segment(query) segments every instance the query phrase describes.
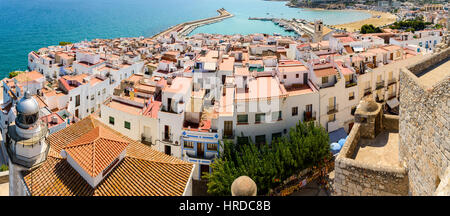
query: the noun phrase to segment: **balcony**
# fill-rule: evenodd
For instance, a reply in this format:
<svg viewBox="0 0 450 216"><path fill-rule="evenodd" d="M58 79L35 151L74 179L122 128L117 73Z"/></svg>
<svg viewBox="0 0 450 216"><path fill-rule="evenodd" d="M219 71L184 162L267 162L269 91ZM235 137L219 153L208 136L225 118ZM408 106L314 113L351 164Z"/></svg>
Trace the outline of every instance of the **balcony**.
<svg viewBox="0 0 450 216"><path fill-rule="evenodd" d="M338 104L336 104L332 106L327 106L327 114L333 114L338 112Z"/></svg>
<svg viewBox="0 0 450 216"><path fill-rule="evenodd" d="M384 81L378 81L380 82L376 82L376 90L384 88Z"/></svg>
<svg viewBox="0 0 450 216"><path fill-rule="evenodd" d="M186 151L185 154L188 158L196 159L207 160L212 160L216 158L217 156L217 154L211 154L209 155L205 154L201 155L197 155L195 151Z"/></svg>
<svg viewBox="0 0 450 216"><path fill-rule="evenodd" d="M49 150L50 146L47 144L48 142L47 138L48 134L48 128L46 124L42 122L41 125L41 131L38 133L33 135L31 138L25 139L18 135L16 131L16 125L12 125L8 127L8 135L6 141L6 149L10 159L12 163L25 167L30 168L34 167L40 164L46 160Z"/></svg>
<svg viewBox="0 0 450 216"><path fill-rule="evenodd" d="M388 86L389 86L394 84L398 81L394 78L390 79L388 81Z"/></svg>
<svg viewBox="0 0 450 216"><path fill-rule="evenodd" d="M306 122L311 121L315 121L316 119L316 111L304 111L304 121Z"/></svg>
<svg viewBox="0 0 450 216"><path fill-rule="evenodd" d="M352 87L357 85L357 82L353 80L349 80L351 81L346 82L345 87L348 88Z"/></svg>
<svg viewBox="0 0 450 216"><path fill-rule="evenodd" d="M369 87L365 89L364 90L364 96L370 95L372 93L372 89L373 88Z"/></svg>
<svg viewBox="0 0 450 216"><path fill-rule="evenodd" d="M167 133L163 132L161 135L161 140L165 142L169 142L172 143L173 141L173 134L171 133Z"/></svg>
<svg viewBox="0 0 450 216"><path fill-rule="evenodd" d="M148 145L152 145L152 138L151 136L147 137L146 136L142 136L141 139L141 143Z"/></svg>

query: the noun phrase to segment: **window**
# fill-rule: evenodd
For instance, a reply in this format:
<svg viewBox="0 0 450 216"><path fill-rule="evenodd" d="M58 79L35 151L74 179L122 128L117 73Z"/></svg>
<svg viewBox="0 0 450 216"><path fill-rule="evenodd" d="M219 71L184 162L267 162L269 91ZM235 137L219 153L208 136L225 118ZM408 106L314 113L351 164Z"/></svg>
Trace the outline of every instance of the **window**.
<svg viewBox="0 0 450 216"><path fill-rule="evenodd" d="M91 100L94 100L95 98L95 94L91 95Z"/></svg>
<svg viewBox="0 0 450 216"><path fill-rule="evenodd" d="M237 115L238 123L239 124L248 124L248 115Z"/></svg>
<svg viewBox="0 0 450 216"><path fill-rule="evenodd" d="M98 91L98 96L100 96L100 91Z"/></svg>
<svg viewBox="0 0 450 216"><path fill-rule="evenodd" d="M296 74L296 78L299 78L299 74Z"/></svg>
<svg viewBox="0 0 450 216"><path fill-rule="evenodd" d="M285 75L283 75L283 79L286 79L288 77Z"/></svg>
<svg viewBox="0 0 450 216"><path fill-rule="evenodd" d="M91 113L94 113L95 109L93 108L95 107L91 108Z"/></svg>
<svg viewBox="0 0 450 216"><path fill-rule="evenodd" d="M106 92L106 88L103 89L103 94L107 93Z"/></svg>
<svg viewBox="0 0 450 216"><path fill-rule="evenodd" d="M217 151L217 144L213 144L209 143L207 145L207 150Z"/></svg>
<svg viewBox="0 0 450 216"><path fill-rule="evenodd" d="M354 92L350 92L349 95L349 100L353 100L355 97L354 96Z"/></svg>
<svg viewBox="0 0 450 216"><path fill-rule="evenodd" d="M328 77L326 76L324 77L322 77L322 84L324 84L328 83Z"/></svg>
<svg viewBox="0 0 450 216"><path fill-rule="evenodd" d="M77 95L76 97L76 101L75 105L77 108L80 104L80 95Z"/></svg>
<svg viewBox="0 0 450 216"><path fill-rule="evenodd" d="M277 140L275 139L281 138L282 134L281 132L277 133L273 133L272 136L272 140Z"/></svg>
<svg viewBox="0 0 450 216"><path fill-rule="evenodd" d="M109 119L109 123L112 125L114 125L114 117L111 117L110 115Z"/></svg>
<svg viewBox="0 0 450 216"><path fill-rule="evenodd" d="M352 106L351 111L351 115L355 115L354 114L356 110L356 107L358 106Z"/></svg>
<svg viewBox="0 0 450 216"><path fill-rule="evenodd" d="M273 112L272 115L272 121L275 121L282 120L282 111L276 111L278 112Z"/></svg>
<svg viewBox="0 0 450 216"><path fill-rule="evenodd" d="M330 122L335 121L335 114L331 114L333 115L328 115L328 121Z"/></svg>
<svg viewBox="0 0 450 216"><path fill-rule="evenodd" d="M292 107L292 116L297 116L298 114L298 107Z"/></svg>
<svg viewBox="0 0 450 216"><path fill-rule="evenodd" d="M184 148L186 148L193 149L194 147L194 142L190 141L184 141Z"/></svg>
<svg viewBox="0 0 450 216"><path fill-rule="evenodd" d="M265 113L258 113L260 114L256 114L255 117L255 123L261 123L265 118Z"/></svg>
<svg viewBox="0 0 450 216"><path fill-rule="evenodd" d="M243 137L238 137L237 140L238 145L242 145L249 144L249 138L246 136L241 136Z"/></svg>
<svg viewBox="0 0 450 216"><path fill-rule="evenodd" d="M255 136L255 144L258 146L264 145L266 142L266 140L265 135L258 135L260 136Z"/></svg>
<svg viewBox="0 0 450 216"><path fill-rule="evenodd" d="M70 101L72 101L72 97L70 97Z"/></svg>
<svg viewBox="0 0 450 216"><path fill-rule="evenodd" d="M130 129L131 127L130 122L124 121L124 126L126 129Z"/></svg>

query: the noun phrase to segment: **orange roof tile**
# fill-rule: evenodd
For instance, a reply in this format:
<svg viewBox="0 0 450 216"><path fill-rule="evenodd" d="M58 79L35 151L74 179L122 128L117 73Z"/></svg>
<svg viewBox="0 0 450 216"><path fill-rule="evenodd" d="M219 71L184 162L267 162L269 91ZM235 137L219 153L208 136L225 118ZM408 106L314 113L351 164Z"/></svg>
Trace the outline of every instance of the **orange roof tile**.
<svg viewBox="0 0 450 216"><path fill-rule="evenodd" d="M193 164L189 163L155 150L150 147L129 138L110 128L92 116L89 116L84 119L66 128L52 134L48 138L50 148L47 160L40 166L24 173L24 180L31 195L36 196L179 196L183 194L193 170ZM97 127L103 127L104 130L114 135L114 139L122 139L130 144L126 147L126 156L95 188L92 188L74 168L65 160L58 153L69 144L87 141L90 139L79 137L84 137L91 133L96 136L97 132L90 132Z"/></svg>
<svg viewBox="0 0 450 216"><path fill-rule="evenodd" d="M87 173L93 177L95 177L99 174L105 169L125 150L129 143L123 139L115 135L104 128L100 126L93 129L81 137L70 143L66 145L64 149Z"/></svg>
<svg viewBox="0 0 450 216"><path fill-rule="evenodd" d="M317 77L322 77L334 75L338 75L336 74L338 73L336 69L332 67L327 67L329 68L314 69L314 72Z"/></svg>

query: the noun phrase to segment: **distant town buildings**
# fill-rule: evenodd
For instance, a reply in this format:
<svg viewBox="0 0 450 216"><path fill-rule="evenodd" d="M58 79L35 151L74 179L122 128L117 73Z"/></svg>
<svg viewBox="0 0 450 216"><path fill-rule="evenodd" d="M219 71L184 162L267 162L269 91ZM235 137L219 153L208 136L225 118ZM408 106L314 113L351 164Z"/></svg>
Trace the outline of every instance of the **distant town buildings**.
<svg viewBox="0 0 450 216"><path fill-rule="evenodd" d="M382 33L369 34L324 32L322 20L308 25L311 30L309 37L289 37L263 34L237 35L198 34L188 37L181 37L176 30L164 32L153 38L98 39L60 46L52 46L28 53L28 66L30 71L2 80L3 94L1 125L3 141L2 150L11 162L12 194L23 195L191 195L191 180L203 179L203 173L211 172L211 164L221 155L223 142L250 143L261 145L283 136L289 136L288 130L300 121L312 121L323 126L330 136L350 137L344 152L354 152L356 147L363 145L367 139L387 138L396 146L400 146L400 160L410 164L406 167L395 161L396 171L404 176L397 181L402 183L407 174L429 172L411 167L417 162L410 161L411 145L413 136L429 137L426 144L444 142L445 133L435 137L422 131L413 131L412 117L417 118L418 124L430 124L431 116L420 117L416 110L401 104L411 103L411 107L430 102L418 102L419 95L406 94L401 85L402 69L443 50L443 44L449 42L446 29L429 29L413 32L386 30ZM428 194L435 190L423 184L444 178L443 171L448 165L436 161L432 179L411 178L409 190L393 191L381 188L377 190L393 194ZM337 162L337 182L344 188L346 179L338 177L345 164L359 165L339 160L349 155L339 155ZM347 189L339 189L338 194L363 194ZM299 26L302 21L292 20L289 25ZM445 121L440 120L439 127L435 131L445 128ZM370 151L357 153L370 159ZM443 95L437 95L428 99L434 102ZM400 13L407 17L413 14L405 10ZM432 20L439 22L441 16L432 16ZM365 108L361 107L361 101L369 101ZM445 148L435 148L445 156ZM429 7L430 11L440 11L440 8ZM372 188L364 193L377 194ZM420 166L427 166L419 160Z"/></svg>

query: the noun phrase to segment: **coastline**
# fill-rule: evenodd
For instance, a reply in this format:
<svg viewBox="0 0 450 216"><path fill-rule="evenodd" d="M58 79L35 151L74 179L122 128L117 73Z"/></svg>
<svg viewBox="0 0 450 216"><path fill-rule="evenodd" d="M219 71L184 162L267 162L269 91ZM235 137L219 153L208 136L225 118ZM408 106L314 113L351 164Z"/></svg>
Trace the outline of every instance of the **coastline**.
<svg viewBox="0 0 450 216"><path fill-rule="evenodd" d="M370 10L341 10L344 11L353 11L364 12L368 13L372 15L372 17L367 19L362 20L348 23L340 24L336 25L332 25L333 28L340 29L345 28L348 32L352 32L359 31L363 25L367 24L371 24L375 26L375 27L379 27L394 23L397 19L397 16L393 14L385 12L376 11ZM375 17L380 16L380 19Z"/></svg>

